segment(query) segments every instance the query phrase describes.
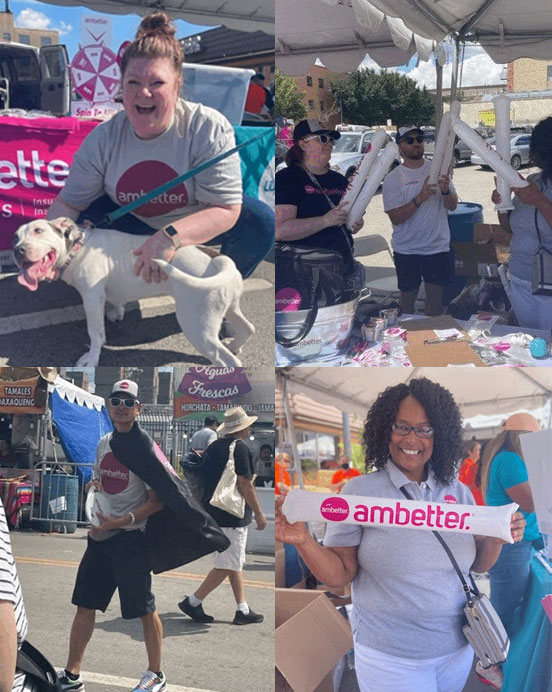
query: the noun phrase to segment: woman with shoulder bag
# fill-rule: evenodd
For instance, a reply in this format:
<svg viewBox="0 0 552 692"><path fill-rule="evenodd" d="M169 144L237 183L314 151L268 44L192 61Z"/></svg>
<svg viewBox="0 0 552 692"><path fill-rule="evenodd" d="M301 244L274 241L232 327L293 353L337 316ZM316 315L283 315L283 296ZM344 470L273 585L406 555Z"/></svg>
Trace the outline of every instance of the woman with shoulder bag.
<svg viewBox="0 0 552 692"><path fill-rule="evenodd" d="M538 122L531 135L530 146L531 163L539 167L541 171L528 177L529 186L511 189L515 194L512 211L497 214L502 228L512 234L509 268L512 308L521 327L551 330L552 326L552 293L534 292L532 277L538 253L543 255L548 276L541 276L548 284L552 284L552 116ZM490 199L495 205L502 202L501 196L495 188Z"/></svg>
<svg viewBox="0 0 552 692"><path fill-rule="evenodd" d="M282 500L277 500L276 521L276 539L293 544L313 574L328 587L339 588L352 581L352 625L357 679L361 692L462 692L473 662L473 652L463 632L464 611L466 600L458 574L437 538L429 531L370 525L329 523L323 546L317 543L302 522L288 523L281 510ZM366 474L352 479L344 486L343 495L402 499L404 495L416 500L457 504L475 504L469 489L457 480L457 468L461 459L462 425L460 413L450 392L424 377L388 388L378 396L367 415L363 438L366 449ZM447 532L443 538L465 579L470 571L486 572L497 560L504 542L497 538ZM514 541L521 540L525 523L521 513L514 513L510 530Z"/></svg>
<svg viewBox="0 0 552 692"><path fill-rule="evenodd" d="M293 133L293 145L286 154L285 160L287 167L277 173L275 182L276 190L276 240L292 250L294 246L338 252L343 262L343 277L350 282L351 288L362 289L362 279L360 269L353 256L354 245L352 235L360 230L362 222L356 223L351 233L345 225L348 217L347 205L340 202L348 186L348 179L338 172L330 170L329 163L335 141L341 137L338 131L325 129L320 122L302 119L295 127ZM276 266L278 291L278 256Z"/></svg>

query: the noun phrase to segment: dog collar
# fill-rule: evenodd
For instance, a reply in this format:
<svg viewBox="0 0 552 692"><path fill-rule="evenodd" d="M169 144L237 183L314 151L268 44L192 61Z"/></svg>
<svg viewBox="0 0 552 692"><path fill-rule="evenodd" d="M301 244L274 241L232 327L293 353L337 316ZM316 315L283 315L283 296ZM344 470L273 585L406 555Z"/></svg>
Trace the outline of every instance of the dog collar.
<svg viewBox="0 0 552 692"><path fill-rule="evenodd" d="M81 227L81 236L79 241L75 242L70 251L64 263L58 269L58 275L56 276L56 280L70 264L73 259L81 248L85 245L92 231L92 227L83 226L85 227ZM69 236L69 230L66 230L63 235L67 239Z"/></svg>

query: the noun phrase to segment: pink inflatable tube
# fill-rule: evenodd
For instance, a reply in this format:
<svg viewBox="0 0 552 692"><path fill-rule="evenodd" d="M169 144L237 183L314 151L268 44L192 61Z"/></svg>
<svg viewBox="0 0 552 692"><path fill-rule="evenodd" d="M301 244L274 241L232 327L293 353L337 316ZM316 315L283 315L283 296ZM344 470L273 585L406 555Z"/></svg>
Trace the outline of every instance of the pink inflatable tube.
<svg viewBox="0 0 552 692"><path fill-rule="evenodd" d="M490 506L464 505L408 500L404 498L378 498L350 495L332 495L300 490L292 490L287 494L282 510L288 522L293 523L297 521L316 521L337 522L367 526L392 526L403 528L474 534L499 538L509 543L513 543L510 528L511 517L519 507L514 503L498 507Z"/></svg>

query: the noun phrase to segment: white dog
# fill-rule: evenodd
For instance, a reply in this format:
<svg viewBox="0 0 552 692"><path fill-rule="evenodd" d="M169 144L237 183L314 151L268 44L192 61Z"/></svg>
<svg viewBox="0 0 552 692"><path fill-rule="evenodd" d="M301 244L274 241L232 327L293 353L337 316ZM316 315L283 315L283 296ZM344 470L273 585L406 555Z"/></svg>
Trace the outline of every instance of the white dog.
<svg viewBox="0 0 552 692"><path fill-rule="evenodd" d="M61 279L78 290L83 300L91 349L78 360L77 365L83 367L97 367L105 339L104 314L106 300L116 307L106 315L113 321L123 319L125 303L152 296L171 295L175 298L177 321L192 345L215 365L240 366L242 362L235 356L255 329L240 311L239 302L243 289L243 280L233 261L222 255L213 258L198 248L191 246L179 248L170 264L156 260L169 279L160 283L148 283L134 273L135 256L131 253L145 241L143 237L113 230L80 228L69 218L62 217L52 221L36 220L23 225L16 231L14 238L14 256L20 271L18 282L30 290L37 290L39 281ZM219 333L224 316L234 336L228 347L219 340Z"/></svg>

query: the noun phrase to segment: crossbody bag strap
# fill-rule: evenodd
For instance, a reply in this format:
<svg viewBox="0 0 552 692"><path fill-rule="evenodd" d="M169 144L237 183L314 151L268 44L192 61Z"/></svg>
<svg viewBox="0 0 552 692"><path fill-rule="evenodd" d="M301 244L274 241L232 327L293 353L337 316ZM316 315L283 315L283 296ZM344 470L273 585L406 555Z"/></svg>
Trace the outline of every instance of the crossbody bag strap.
<svg viewBox="0 0 552 692"><path fill-rule="evenodd" d="M471 602L470 595L472 591L468 585L456 560L449 547L445 541L437 531L432 531L432 532L439 542L447 554L458 576L462 583L464 594L469 605ZM474 591L476 595L479 593L470 572L470 580ZM399 489L407 499L412 499L403 486Z"/></svg>
<svg viewBox="0 0 552 692"><path fill-rule="evenodd" d="M327 194L316 177L312 174L305 167L303 169L312 182L322 193L329 205L332 210L337 206L335 204ZM339 227L343 233L346 239L348 244L352 249L351 242L347 233L342 224Z"/></svg>

